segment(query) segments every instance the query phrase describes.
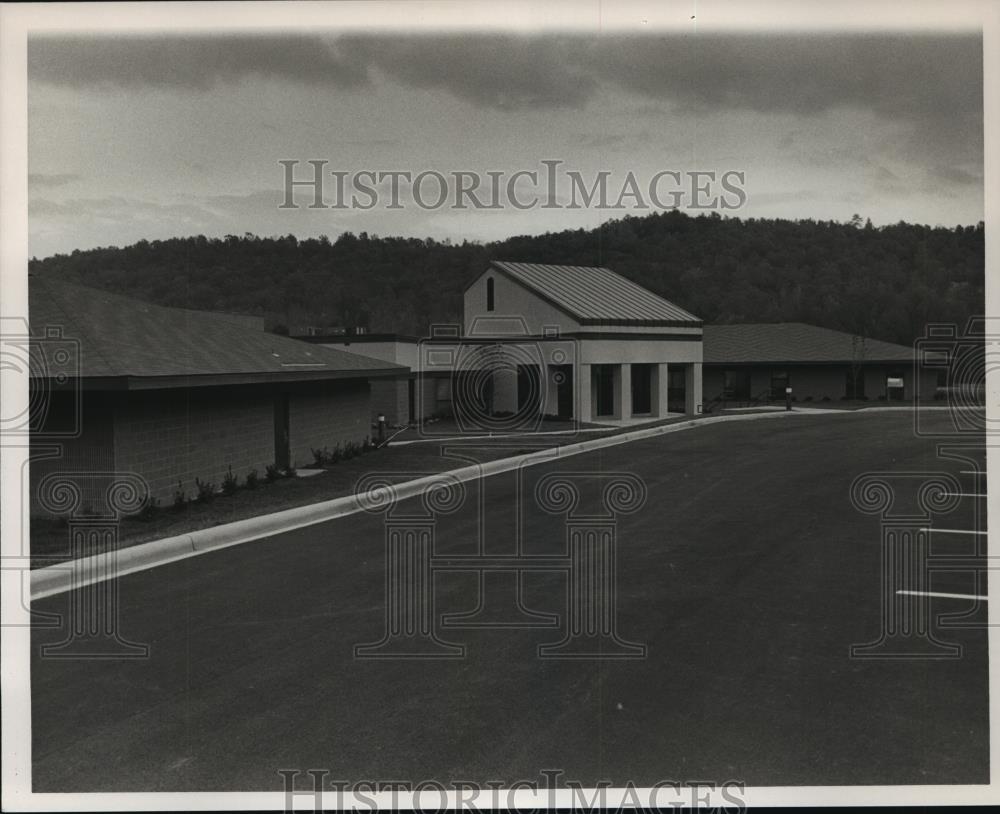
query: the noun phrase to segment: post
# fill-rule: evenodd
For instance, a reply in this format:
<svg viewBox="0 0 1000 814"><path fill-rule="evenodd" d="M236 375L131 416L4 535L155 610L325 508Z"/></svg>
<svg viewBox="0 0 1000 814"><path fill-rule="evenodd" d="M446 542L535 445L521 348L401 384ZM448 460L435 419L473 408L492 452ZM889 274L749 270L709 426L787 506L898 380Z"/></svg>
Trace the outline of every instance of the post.
<svg viewBox="0 0 1000 814"><path fill-rule="evenodd" d="M632 417L631 374L631 364L627 363L623 363L619 365L619 379L618 383L619 387L618 398L618 416L620 420L624 421Z"/></svg>
<svg viewBox="0 0 1000 814"><path fill-rule="evenodd" d="M702 408L702 363L696 362L686 366L685 371L685 410L686 414L692 415L700 413Z"/></svg>
<svg viewBox="0 0 1000 814"><path fill-rule="evenodd" d="M386 428L386 417L383 413L379 413L377 417L378 435L380 445L385 442Z"/></svg>
<svg viewBox="0 0 1000 814"><path fill-rule="evenodd" d="M577 423L589 423L592 419L592 395L591 364L579 364L577 370L576 389L577 415Z"/></svg>
<svg viewBox="0 0 1000 814"><path fill-rule="evenodd" d="M791 411L791 402L792 388L789 386L785 388L785 407L786 411Z"/></svg>
<svg viewBox="0 0 1000 814"><path fill-rule="evenodd" d="M666 363L659 363L656 368L657 382L656 396L657 400L656 417L661 418L666 417L669 411L669 365Z"/></svg>

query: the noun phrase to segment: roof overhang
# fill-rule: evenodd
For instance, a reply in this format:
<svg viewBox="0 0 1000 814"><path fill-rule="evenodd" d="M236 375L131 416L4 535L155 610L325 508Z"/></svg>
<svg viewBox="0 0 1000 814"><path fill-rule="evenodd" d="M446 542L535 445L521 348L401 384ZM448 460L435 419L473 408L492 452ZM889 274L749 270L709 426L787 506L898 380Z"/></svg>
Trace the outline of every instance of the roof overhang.
<svg viewBox="0 0 1000 814"><path fill-rule="evenodd" d="M359 371L276 371L248 373L177 375L161 376L76 377L57 382L61 390L77 388L84 390L124 391L154 390L286 383L332 381L359 379L408 377L411 370L405 366L395 366L390 368L370 369ZM53 378L31 377L32 385L44 381L51 385L57 381Z"/></svg>
<svg viewBox="0 0 1000 814"><path fill-rule="evenodd" d="M732 367L767 365L796 366L857 366L862 367L872 365L892 365L911 364L916 360L912 359L875 359L853 360L849 359L835 360L759 360L747 361L703 360L703 366Z"/></svg>

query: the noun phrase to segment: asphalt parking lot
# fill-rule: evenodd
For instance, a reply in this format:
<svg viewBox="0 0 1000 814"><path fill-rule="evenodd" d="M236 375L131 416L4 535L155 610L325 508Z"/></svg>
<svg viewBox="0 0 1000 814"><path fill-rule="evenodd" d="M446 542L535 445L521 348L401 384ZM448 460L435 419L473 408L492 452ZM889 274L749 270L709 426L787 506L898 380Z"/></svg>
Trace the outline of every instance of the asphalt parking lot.
<svg viewBox="0 0 1000 814"><path fill-rule="evenodd" d="M882 618L880 517L856 510L849 497L852 481L865 472L951 473L970 496L984 485L962 460L938 458L934 438L915 438L909 414L809 415L717 425L605 449L466 486L465 500L452 513L434 518L435 555L477 555L558 557L566 550L566 516L539 509L535 489L544 476L563 471L580 486L582 507L596 506L598 484L628 472L644 481L648 499L638 512L617 517L617 626L621 638L646 647L644 659L540 659L537 645L560 640L563 630L516 623L566 614L567 576L557 571L524 573L521 614L514 607L514 580L491 574L481 619L507 623L506 627L441 627L440 616L474 611L482 595L476 572L452 570L433 576L435 626L440 639L466 647L463 659L355 659L354 646L378 640L385 630L386 516L366 513L186 560L118 579L121 634L150 648L146 659L90 660L39 658L39 646L65 638L65 630L35 630L32 657L33 785L35 792L282 790L278 769L324 768L338 780L535 780L543 769L580 782L647 785L663 780L741 780L750 785L940 784L988 782L988 657L982 600L952 598L931 599L933 636L961 647L961 657L940 659L851 658L850 646L879 639ZM931 575L932 592L983 595L986 583L967 570ZM952 511L928 519L933 528L978 529L976 497L960 497ZM985 540L972 535L932 535L931 548L974 561ZM35 602L35 610L67 614L72 594ZM939 614L966 615L962 628ZM393 518L417 511L409 500ZM967 451L981 465L982 447Z"/></svg>

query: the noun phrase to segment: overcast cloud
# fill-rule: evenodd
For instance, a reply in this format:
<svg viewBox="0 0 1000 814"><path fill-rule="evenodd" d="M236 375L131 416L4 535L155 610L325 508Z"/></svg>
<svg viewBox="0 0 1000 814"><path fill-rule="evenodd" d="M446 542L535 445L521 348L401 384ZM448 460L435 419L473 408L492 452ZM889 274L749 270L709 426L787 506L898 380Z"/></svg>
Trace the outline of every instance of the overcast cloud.
<svg viewBox="0 0 1000 814"><path fill-rule="evenodd" d="M136 240L144 219L123 218L120 230L84 202L135 200L159 209L166 221L156 231L197 232L192 197L240 200L228 215L216 204L204 229L239 231L252 220L254 230L336 234L335 220L279 215L260 191L273 188L280 202L279 158L336 158L344 169L531 170L543 158L561 158L583 172L730 169L747 171L749 203L741 215L848 219L858 205L878 223L904 219L952 225L982 218L982 57L980 36L875 34L826 36L414 36L35 37L29 45L29 110L33 253L75 249L58 235L90 245ZM536 213L501 219L478 213L437 218L409 211L372 218L393 233L484 239L504 236L496 229L529 232L600 222L599 213ZM247 200L257 200L262 210L248 219Z"/></svg>

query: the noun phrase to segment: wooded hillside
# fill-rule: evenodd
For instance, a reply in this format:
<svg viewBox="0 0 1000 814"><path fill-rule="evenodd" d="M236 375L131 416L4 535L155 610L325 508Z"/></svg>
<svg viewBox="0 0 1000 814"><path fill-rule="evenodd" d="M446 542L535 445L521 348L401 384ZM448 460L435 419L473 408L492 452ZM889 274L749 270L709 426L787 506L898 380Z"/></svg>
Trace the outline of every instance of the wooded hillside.
<svg viewBox="0 0 1000 814"><path fill-rule="evenodd" d="M612 221L600 228L515 237L487 244L345 234L335 239L260 238L249 234L216 239L200 236L75 252L30 262L30 269L168 305L263 314L274 330L290 325L365 326L371 331L423 334L431 322L460 322L462 288L493 259L609 267L711 322L799 321L907 344L923 333L926 322L963 321L984 311L984 224L948 229L902 223L876 228L856 217L850 223L726 218L716 215L693 217L674 211Z"/></svg>

